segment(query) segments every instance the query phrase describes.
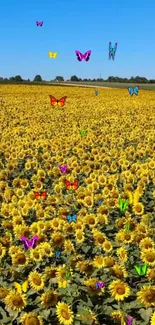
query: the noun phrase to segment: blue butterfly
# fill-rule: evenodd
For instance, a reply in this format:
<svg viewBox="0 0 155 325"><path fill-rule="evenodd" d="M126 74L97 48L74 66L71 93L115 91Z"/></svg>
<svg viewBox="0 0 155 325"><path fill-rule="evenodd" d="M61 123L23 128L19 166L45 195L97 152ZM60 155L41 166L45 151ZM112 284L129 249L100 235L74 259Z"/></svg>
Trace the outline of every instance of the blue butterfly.
<svg viewBox="0 0 155 325"><path fill-rule="evenodd" d="M59 258L61 253L60 251L56 251L56 258Z"/></svg>
<svg viewBox="0 0 155 325"><path fill-rule="evenodd" d="M74 222L76 223L77 219L77 215L73 215L75 216L67 216L67 219L69 223Z"/></svg>
<svg viewBox="0 0 155 325"><path fill-rule="evenodd" d="M97 97L98 93L98 90L95 90L95 94Z"/></svg>
<svg viewBox="0 0 155 325"><path fill-rule="evenodd" d="M98 205L101 205L102 201L103 200L98 200Z"/></svg>
<svg viewBox="0 0 155 325"><path fill-rule="evenodd" d="M114 60L117 48L117 44L119 43L115 43L115 44L112 48L111 42L109 42L109 60L112 58Z"/></svg>
<svg viewBox="0 0 155 325"><path fill-rule="evenodd" d="M138 95L139 86L137 86L133 88L129 87L128 89L130 96L133 96L133 94Z"/></svg>

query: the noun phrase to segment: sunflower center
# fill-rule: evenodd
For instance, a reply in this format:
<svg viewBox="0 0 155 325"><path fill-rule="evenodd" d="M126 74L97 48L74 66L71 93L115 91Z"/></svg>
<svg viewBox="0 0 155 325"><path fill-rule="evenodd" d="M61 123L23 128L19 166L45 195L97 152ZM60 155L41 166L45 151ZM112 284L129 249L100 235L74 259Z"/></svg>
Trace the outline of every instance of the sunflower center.
<svg viewBox="0 0 155 325"><path fill-rule="evenodd" d="M17 263L22 264L20 265L25 264L26 260L26 259L25 255L19 255L17 258Z"/></svg>
<svg viewBox="0 0 155 325"><path fill-rule="evenodd" d="M17 307L22 305L23 303L23 301L21 297L20 296L17 296L13 297L12 301L13 305Z"/></svg>
<svg viewBox="0 0 155 325"><path fill-rule="evenodd" d="M128 234L126 234L125 237L126 240L130 240L131 236Z"/></svg>
<svg viewBox="0 0 155 325"><path fill-rule="evenodd" d="M61 313L62 317L66 320L69 320L70 318L70 316L67 311L63 310Z"/></svg>
<svg viewBox="0 0 155 325"><path fill-rule="evenodd" d="M33 279L34 284L39 285L41 284L41 279L38 277L37 277Z"/></svg>
<svg viewBox="0 0 155 325"><path fill-rule="evenodd" d="M90 218L89 222L90 224L94 224L95 222L96 221L92 218Z"/></svg>
<svg viewBox="0 0 155 325"><path fill-rule="evenodd" d="M27 325L40 325L40 321L38 320L39 319L34 316L30 316L32 317L28 317L28 319L26 319L24 324Z"/></svg>
<svg viewBox="0 0 155 325"><path fill-rule="evenodd" d="M155 302L155 293L152 289L148 294L147 297L147 301L151 303L151 302Z"/></svg>
<svg viewBox="0 0 155 325"><path fill-rule="evenodd" d="M123 287L118 287L117 289L117 293L121 295L125 293L125 288Z"/></svg>

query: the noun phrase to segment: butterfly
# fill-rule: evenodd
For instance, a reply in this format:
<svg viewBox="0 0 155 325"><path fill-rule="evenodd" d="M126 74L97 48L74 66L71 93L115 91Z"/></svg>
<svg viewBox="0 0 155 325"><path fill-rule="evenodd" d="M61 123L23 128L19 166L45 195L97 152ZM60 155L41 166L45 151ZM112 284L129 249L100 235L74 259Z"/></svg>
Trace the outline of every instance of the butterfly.
<svg viewBox="0 0 155 325"><path fill-rule="evenodd" d="M21 286L19 283L15 282L13 283L15 287L16 288L18 293L22 294L22 292L25 292L26 293L28 289L28 284L29 286L28 281L25 281Z"/></svg>
<svg viewBox="0 0 155 325"><path fill-rule="evenodd" d="M95 94L97 97L98 93L98 90L95 90Z"/></svg>
<svg viewBox="0 0 155 325"><path fill-rule="evenodd" d="M83 54L77 50L75 51L78 61L80 61L85 60L86 62L89 61L91 53L91 50L89 50L84 54Z"/></svg>
<svg viewBox="0 0 155 325"><path fill-rule="evenodd" d="M127 325L132 325L134 318L132 317L127 316L126 319L127 321Z"/></svg>
<svg viewBox="0 0 155 325"><path fill-rule="evenodd" d="M98 205L100 206L102 204L102 200L98 200Z"/></svg>
<svg viewBox="0 0 155 325"><path fill-rule="evenodd" d="M60 288L63 287L61 288L66 288L67 284L67 281L65 280L63 281L58 281L58 287Z"/></svg>
<svg viewBox="0 0 155 325"><path fill-rule="evenodd" d="M55 53L49 52L48 51L48 55L50 58L54 58L55 60L56 56L57 58L58 52L53 52Z"/></svg>
<svg viewBox="0 0 155 325"><path fill-rule="evenodd" d="M134 96L132 95L134 94L138 96L138 94L139 86L137 86L133 88L129 87L128 89L130 96Z"/></svg>
<svg viewBox="0 0 155 325"><path fill-rule="evenodd" d="M110 41L109 43L109 60L112 58L114 60L117 48L118 43L115 43L114 47L113 48Z"/></svg>
<svg viewBox="0 0 155 325"><path fill-rule="evenodd" d="M30 240L29 240L25 237L23 235L21 239L24 245L24 247L27 251L29 248L35 248L37 243L38 236L36 235Z"/></svg>
<svg viewBox="0 0 155 325"><path fill-rule="evenodd" d="M43 20L42 22L36 21L36 25L39 26L43 27L42 26L43 24Z"/></svg>
<svg viewBox="0 0 155 325"><path fill-rule="evenodd" d="M80 133L82 136L87 134L87 130L80 130Z"/></svg>
<svg viewBox="0 0 155 325"><path fill-rule="evenodd" d="M67 190L71 189L72 186L75 191L78 187L78 182L79 184L78 180L76 180L73 182L67 181L66 179L65 183L66 187Z"/></svg>
<svg viewBox="0 0 155 325"><path fill-rule="evenodd" d="M129 232L130 228L130 224L126 224L126 232Z"/></svg>
<svg viewBox="0 0 155 325"><path fill-rule="evenodd" d="M56 258L59 258L61 254L61 252L60 251L56 251Z"/></svg>
<svg viewBox="0 0 155 325"><path fill-rule="evenodd" d="M67 219L69 223L74 222L76 223L77 219L77 215L72 216L68 215L70 216L67 216Z"/></svg>
<svg viewBox="0 0 155 325"><path fill-rule="evenodd" d="M125 213L129 200L128 198L124 203L122 200L122 199L119 200L120 211L124 211Z"/></svg>
<svg viewBox="0 0 155 325"><path fill-rule="evenodd" d="M59 165L59 168L62 173L66 173L67 171L68 164L67 166L67 164L63 166L61 165Z"/></svg>
<svg viewBox="0 0 155 325"><path fill-rule="evenodd" d="M59 105L58 106L62 107L66 104L65 103L67 96L65 96L59 99L59 100L54 97L55 96L49 95L51 101L51 105L55 107L55 106Z"/></svg>
<svg viewBox="0 0 155 325"><path fill-rule="evenodd" d="M70 274L70 272L68 271L66 271L66 278L68 278Z"/></svg>
<svg viewBox="0 0 155 325"><path fill-rule="evenodd" d="M145 276L146 274L148 265L146 264L145 264L141 267L135 265L134 267L136 271L139 276Z"/></svg>
<svg viewBox="0 0 155 325"><path fill-rule="evenodd" d="M43 193L35 192L34 191L36 199L40 199L41 198L46 199L47 195L47 192L41 192Z"/></svg>
<svg viewBox="0 0 155 325"><path fill-rule="evenodd" d="M99 289L103 288L105 284L105 282L96 282L96 288Z"/></svg>

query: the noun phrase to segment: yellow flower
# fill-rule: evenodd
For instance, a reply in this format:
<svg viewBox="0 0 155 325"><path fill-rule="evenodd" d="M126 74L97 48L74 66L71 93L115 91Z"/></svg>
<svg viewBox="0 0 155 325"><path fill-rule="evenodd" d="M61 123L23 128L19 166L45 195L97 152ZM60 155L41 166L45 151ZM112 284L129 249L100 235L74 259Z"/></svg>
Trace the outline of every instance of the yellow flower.
<svg viewBox="0 0 155 325"><path fill-rule="evenodd" d="M154 281L155 281L155 268L151 268L153 269L148 269L147 274L148 279Z"/></svg>
<svg viewBox="0 0 155 325"><path fill-rule="evenodd" d="M141 251L141 258L144 262L146 264L153 266L155 266L155 249L153 248L148 248L150 249L145 249Z"/></svg>
<svg viewBox="0 0 155 325"><path fill-rule="evenodd" d="M85 197L82 201L83 205L88 208L91 208L92 207L94 203L93 196L88 195L90 196L85 196Z"/></svg>
<svg viewBox="0 0 155 325"><path fill-rule="evenodd" d="M60 324L67 325L72 325L73 323L74 318L73 313L70 306L63 302L58 302L58 304L56 306L56 312L58 319L60 323Z"/></svg>
<svg viewBox="0 0 155 325"><path fill-rule="evenodd" d="M114 265L111 269L112 274L119 279L123 280L123 279L127 277L128 275L124 267L120 266L116 264L117 265Z"/></svg>
<svg viewBox="0 0 155 325"><path fill-rule="evenodd" d="M76 230L75 234L76 240L76 241L78 244L83 243L85 239L84 232L81 230Z"/></svg>
<svg viewBox="0 0 155 325"><path fill-rule="evenodd" d="M120 261L124 263L128 261L127 260L128 258L126 249L122 247L121 247L117 249L117 256L119 257Z"/></svg>
<svg viewBox="0 0 155 325"><path fill-rule="evenodd" d="M91 214L86 217L86 222L89 226L91 228L95 227L98 222L98 220L97 216L93 215L95 214Z"/></svg>
<svg viewBox="0 0 155 325"><path fill-rule="evenodd" d="M46 242L43 243L42 242L39 246L40 251L41 249L41 254L44 256L48 256L49 257L53 256L53 254L52 249L50 244Z"/></svg>
<svg viewBox="0 0 155 325"><path fill-rule="evenodd" d="M151 317L151 321L150 325L155 325L155 312L154 312Z"/></svg>
<svg viewBox="0 0 155 325"><path fill-rule="evenodd" d="M65 237L59 232L54 232L52 235L52 246L56 247L60 247L63 246Z"/></svg>
<svg viewBox="0 0 155 325"><path fill-rule="evenodd" d="M109 289L112 296L115 300L122 301L126 298L130 296L130 289L128 285L128 284L125 283L119 280L115 280L109 285Z"/></svg>
<svg viewBox="0 0 155 325"><path fill-rule="evenodd" d="M27 304L26 298L24 294L21 294L17 292L14 290L10 290L8 294L5 299L5 303L8 307L14 311L20 311L25 308L25 307Z"/></svg>
<svg viewBox="0 0 155 325"><path fill-rule="evenodd" d="M104 260L102 256L96 256L94 259L93 263L94 267L96 267L98 269L103 268L105 265Z"/></svg>
<svg viewBox="0 0 155 325"><path fill-rule="evenodd" d="M1 245L3 244L0 244L0 259L1 259L5 256L6 252L6 248Z"/></svg>
<svg viewBox="0 0 155 325"><path fill-rule="evenodd" d="M144 207L142 203L141 202L137 202L139 203L134 204L133 208L133 212L137 215L143 215L144 211Z"/></svg>
<svg viewBox="0 0 155 325"><path fill-rule="evenodd" d="M53 290L49 290L47 291L41 295L41 305L45 308L55 307L55 306L57 303L59 298L59 294L55 291Z"/></svg>
<svg viewBox="0 0 155 325"><path fill-rule="evenodd" d="M113 248L113 247L110 241L106 240L105 241L102 246L103 248L106 252L110 252Z"/></svg>
<svg viewBox="0 0 155 325"><path fill-rule="evenodd" d="M104 288L99 289L95 287L97 286L96 285L97 279L93 278L89 278L89 279L84 281L84 284L87 286L89 295L96 296L94 295L99 295L99 296L103 294L104 292Z"/></svg>
<svg viewBox="0 0 155 325"><path fill-rule="evenodd" d="M141 290L137 293L137 297L143 305L147 308L153 306L155 306L155 287L153 286L143 286Z"/></svg>
<svg viewBox="0 0 155 325"><path fill-rule="evenodd" d="M30 312L28 313L24 313L20 319L20 323L22 323L24 325L44 325L43 319L42 317L37 315L38 314L34 312Z"/></svg>
<svg viewBox="0 0 155 325"><path fill-rule="evenodd" d="M64 241L64 246L65 250L71 252L75 252L75 250L74 245L71 240L68 239Z"/></svg>
<svg viewBox="0 0 155 325"><path fill-rule="evenodd" d="M31 249L30 252L30 260L34 260L36 262L41 262L43 259L43 255L41 249L40 251L38 245L35 249Z"/></svg>
<svg viewBox="0 0 155 325"><path fill-rule="evenodd" d="M140 241L139 247L142 249L145 249L154 248L154 243L152 239L148 237L145 238Z"/></svg>
<svg viewBox="0 0 155 325"><path fill-rule="evenodd" d="M4 287L0 287L0 300L4 299L5 297L6 299L6 295L7 296L9 292L8 288L3 286Z"/></svg>
<svg viewBox="0 0 155 325"><path fill-rule="evenodd" d="M36 271L34 271L30 273L28 277L28 279L30 283L31 287L37 291L39 291L43 289L44 287L44 283L42 275L38 272Z"/></svg>
<svg viewBox="0 0 155 325"><path fill-rule="evenodd" d="M27 266L29 262L29 258L28 255L27 255L24 253L20 251L17 251L17 253L14 253L12 256L12 264L14 265L18 265L16 266L25 268L26 264Z"/></svg>

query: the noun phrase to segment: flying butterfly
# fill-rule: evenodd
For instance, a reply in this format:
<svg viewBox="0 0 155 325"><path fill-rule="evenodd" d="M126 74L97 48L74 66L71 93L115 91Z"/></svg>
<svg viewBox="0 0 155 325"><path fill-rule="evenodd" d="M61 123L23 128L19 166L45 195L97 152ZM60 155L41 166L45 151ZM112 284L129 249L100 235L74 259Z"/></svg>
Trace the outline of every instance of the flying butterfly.
<svg viewBox="0 0 155 325"><path fill-rule="evenodd" d="M54 58L55 60L56 56L57 58L58 52L54 52L54 53L49 51L48 54L49 58Z"/></svg>
<svg viewBox="0 0 155 325"><path fill-rule="evenodd" d="M71 182L67 180L65 181L66 187L66 189L69 190L73 187L74 191L75 190L79 187L78 186L79 181L77 180L73 181L75 182Z"/></svg>
<svg viewBox="0 0 155 325"><path fill-rule="evenodd" d="M21 241L23 242L24 246L24 247L27 251L29 248L33 248L34 249L35 248L37 244L38 236L36 235L30 240L29 241L26 237L22 236Z"/></svg>
<svg viewBox="0 0 155 325"><path fill-rule="evenodd" d="M86 62L89 61L91 53L91 50L89 50L84 54L83 54L79 51L77 50L75 51L78 61L82 62L80 61L85 60Z"/></svg>
<svg viewBox="0 0 155 325"><path fill-rule="evenodd" d="M53 107L58 106L63 107L65 104L67 96L65 96L59 99L59 100L54 97L55 96L49 95L51 103L51 104Z"/></svg>
<svg viewBox="0 0 155 325"><path fill-rule="evenodd" d="M136 271L139 276L145 276L147 271L148 266L149 265L145 264L141 267L135 265L134 267Z"/></svg>
<svg viewBox="0 0 155 325"><path fill-rule="evenodd" d="M66 288L67 284L67 281L65 280L63 281L58 281L58 287L61 288Z"/></svg>
<svg viewBox="0 0 155 325"><path fill-rule="evenodd" d="M18 293L22 294L22 292L26 293L28 289L29 283L28 285L28 281L25 281L21 286L19 283L15 282L13 283Z"/></svg>
<svg viewBox="0 0 155 325"><path fill-rule="evenodd" d="M114 60L117 48L118 43L115 43L115 44L113 47L112 44L113 43L109 42L109 60L112 58Z"/></svg>
<svg viewBox="0 0 155 325"><path fill-rule="evenodd" d="M133 88L131 87L128 88L128 89L130 96L134 96L132 95L136 94L134 95L138 96L139 86L137 86Z"/></svg>
<svg viewBox="0 0 155 325"><path fill-rule="evenodd" d="M36 21L36 25L42 27L43 23L43 20L42 22Z"/></svg>
<svg viewBox="0 0 155 325"><path fill-rule="evenodd" d="M35 192L34 192L36 199L40 199L41 198L46 199L47 195L47 192L41 192L43 193Z"/></svg>

